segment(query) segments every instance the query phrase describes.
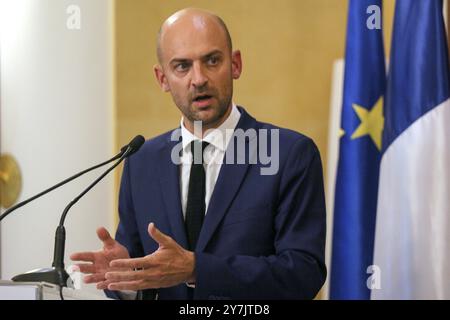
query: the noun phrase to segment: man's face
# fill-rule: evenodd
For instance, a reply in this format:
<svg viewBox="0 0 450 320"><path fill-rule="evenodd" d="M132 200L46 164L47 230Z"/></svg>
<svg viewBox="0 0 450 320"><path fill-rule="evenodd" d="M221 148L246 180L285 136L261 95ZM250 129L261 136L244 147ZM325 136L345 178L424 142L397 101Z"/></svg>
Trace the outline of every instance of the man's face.
<svg viewBox="0 0 450 320"><path fill-rule="evenodd" d="M192 130L193 121L202 121L203 129L214 128L221 124L229 113L233 94L233 79L239 78L241 70L240 52L232 53L227 42L225 32L214 19L198 16L186 18L181 18L170 25L162 32L160 41L161 55L161 67L155 67L155 73L163 89L170 92L175 103L185 117L185 126Z"/></svg>

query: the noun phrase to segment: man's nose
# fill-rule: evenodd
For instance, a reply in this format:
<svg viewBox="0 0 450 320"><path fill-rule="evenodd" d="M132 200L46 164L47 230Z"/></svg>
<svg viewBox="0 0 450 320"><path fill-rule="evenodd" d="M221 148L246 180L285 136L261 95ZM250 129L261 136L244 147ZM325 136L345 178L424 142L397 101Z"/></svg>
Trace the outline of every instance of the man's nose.
<svg viewBox="0 0 450 320"><path fill-rule="evenodd" d="M202 65L198 63L194 63L192 70L192 78L191 82L194 87L196 88L200 88L206 85L208 79L205 74Z"/></svg>

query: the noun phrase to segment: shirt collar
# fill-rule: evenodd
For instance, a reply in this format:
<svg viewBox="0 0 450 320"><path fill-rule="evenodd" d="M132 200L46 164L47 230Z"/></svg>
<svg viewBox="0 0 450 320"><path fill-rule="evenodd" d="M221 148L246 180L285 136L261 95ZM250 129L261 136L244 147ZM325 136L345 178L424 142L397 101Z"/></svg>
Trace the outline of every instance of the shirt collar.
<svg viewBox="0 0 450 320"><path fill-rule="evenodd" d="M229 132L227 136L226 132L230 130L234 131L239 121L241 115L235 104L233 103L231 112L227 119L217 128L209 130L202 140L205 141L222 151L225 151L232 136ZM182 116L181 123L181 130L183 150L188 150L186 149L193 140L198 140L198 137L194 136L190 131L186 129L183 122L185 120Z"/></svg>

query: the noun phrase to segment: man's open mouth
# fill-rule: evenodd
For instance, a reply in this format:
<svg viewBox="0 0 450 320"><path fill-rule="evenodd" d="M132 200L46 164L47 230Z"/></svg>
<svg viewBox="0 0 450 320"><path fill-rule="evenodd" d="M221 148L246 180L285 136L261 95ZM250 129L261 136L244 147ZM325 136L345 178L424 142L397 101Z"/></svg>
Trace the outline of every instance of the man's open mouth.
<svg viewBox="0 0 450 320"><path fill-rule="evenodd" d="M210 99L211 98L213 97L209 95L200 95L196 97L192 100L195 102L198 102Z"/></svg>

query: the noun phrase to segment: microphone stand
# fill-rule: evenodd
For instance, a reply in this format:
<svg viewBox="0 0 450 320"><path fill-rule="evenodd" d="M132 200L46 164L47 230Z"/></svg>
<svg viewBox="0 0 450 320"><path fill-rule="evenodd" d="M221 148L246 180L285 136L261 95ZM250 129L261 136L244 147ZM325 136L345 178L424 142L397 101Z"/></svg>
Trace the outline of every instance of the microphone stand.
<svg viewBox="0 0 450 320"><path fill-rule="evenodd" d="M12 280L16 282L46 282L58 285L60 288L67 287L67 280L70 278L64 267L64 257L66 233L64 226L64 222L68 212L72 206L78 202L81 198L99 182L111 171L115 168L128 156L135 151L132 147L128 147L125 152L121 152L119 160L92 183L81 193L68 204L64 210L61 217L60 222L56 230L55 237L54 257L51 269L46 268L35 270L22 274L13 277ZM61 291L60 294L62 296Z"/></svg>
<svg viewBox="0 0 450 320"><path fill-rule="evenodd" d="M127 148L123 147L120 153L108 160L92 167L80 172L65 180L45 190L40 193L25 200L17 204L10 208L0 215L0 220L1 222L4 218L17 209L38 198L60 187L84 174L103 166L118 159L125 153L126 149Z"/></svg>

